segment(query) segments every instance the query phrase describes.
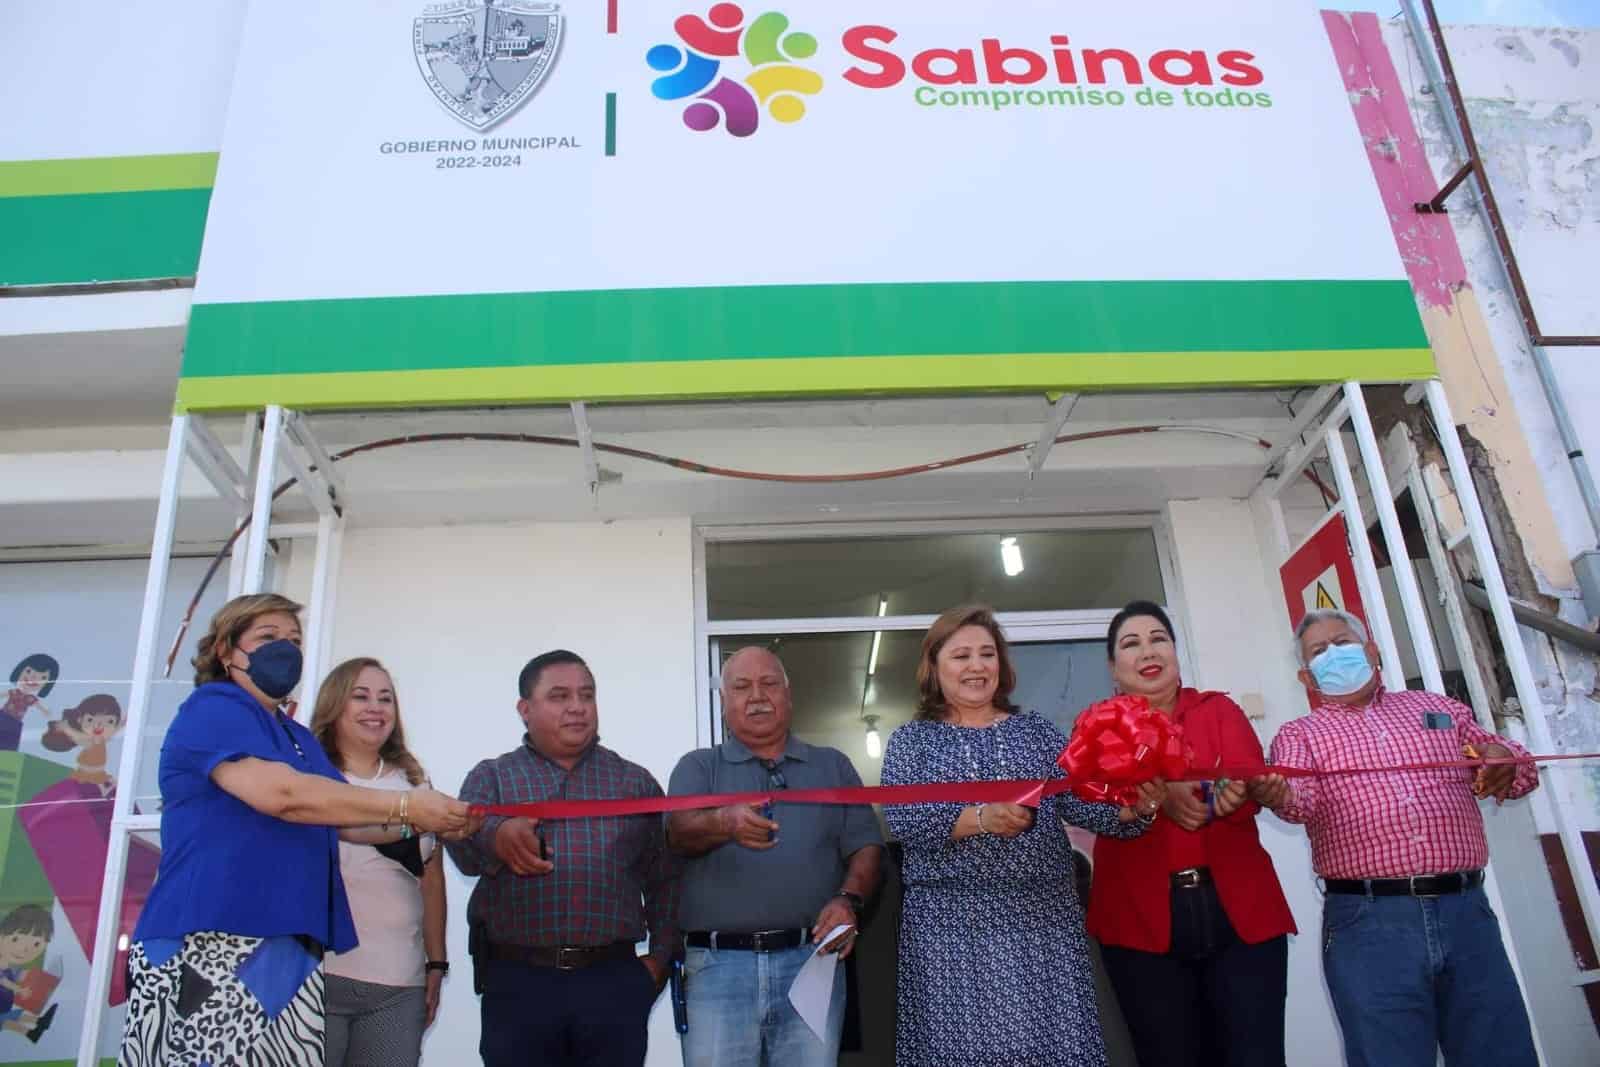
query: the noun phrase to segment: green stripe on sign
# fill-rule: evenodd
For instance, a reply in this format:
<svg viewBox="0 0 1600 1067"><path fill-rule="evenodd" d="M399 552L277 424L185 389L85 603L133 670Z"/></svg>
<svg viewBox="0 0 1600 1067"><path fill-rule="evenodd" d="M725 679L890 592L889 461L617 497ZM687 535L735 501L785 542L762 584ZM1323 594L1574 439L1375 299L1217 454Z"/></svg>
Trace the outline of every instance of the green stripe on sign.
<svg viewBox="0 0 1600 1067"><path fill-rule="evenodd" d="M1416 349L1427 344L1407 281L1204 282L1041 282L760 286L555 292L197 305L192 311L183 375L193 377L754 359L928 355Z"/></svg>
<svg viewBox="0 0 1600 1067"><path fill-rule="evenodd" d="M32 285L194 276L196 271L211 189L196 189L66 196L0 198L0 285Z"/></svg>
<svg viewBox="0 0 1600 1067"><path fill-rule="evenodd" d="M69 195L179 189L210 189L214 183L218 157L215 152L180 154L18 161L0 161L0 198Z"/></svg>
<svg viewBox="0 0 1600 1067"><path fill-rule="evenodd" d="M1076 390L1294 386L1346 380L1393 381L1425 379L1435 373L1430 349L1274 352L1163 352L1030 355L907 356L582 365L183 378L178 385L178 409L192 411L238 410L278 404L300 409L548 403L581 400L702 399L732 397L841 396L864 393L912 394Z"/></svg>

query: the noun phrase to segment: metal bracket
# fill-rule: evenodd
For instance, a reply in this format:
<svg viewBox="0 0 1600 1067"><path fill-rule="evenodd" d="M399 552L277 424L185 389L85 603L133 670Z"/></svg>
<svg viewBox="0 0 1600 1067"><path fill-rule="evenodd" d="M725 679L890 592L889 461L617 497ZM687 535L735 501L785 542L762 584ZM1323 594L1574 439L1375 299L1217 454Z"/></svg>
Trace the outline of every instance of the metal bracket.
<svg viewBox="0 0 1600 1067"><path fill-rule="evenodd" d="M586 481L590 491L597 499L601 476L593 444L591 431L586 414L586 403L579 401L569 404L579 444L580 454Z"/></svg>
<svg viewBox="0 0 1600 1067"><path fill-rule="evenodd" d="M1469 159L1440 189L1433 199L1427 202L1418 202L1413 205L1417 213L1426 214L1447 214L1448 210L1444 202L1477 168L1477 159Z"/></svg>
<svg viewBox="0 0 1600 1067"><path fill-rule="evenodd" d="M1044 465L1062 428L1071 415L1080 398L1080 394L1068 393L1060 396L1050 405L1048 417L1040 432L1039 439L1029 451L1027 478L1031 481Z"/></svg>

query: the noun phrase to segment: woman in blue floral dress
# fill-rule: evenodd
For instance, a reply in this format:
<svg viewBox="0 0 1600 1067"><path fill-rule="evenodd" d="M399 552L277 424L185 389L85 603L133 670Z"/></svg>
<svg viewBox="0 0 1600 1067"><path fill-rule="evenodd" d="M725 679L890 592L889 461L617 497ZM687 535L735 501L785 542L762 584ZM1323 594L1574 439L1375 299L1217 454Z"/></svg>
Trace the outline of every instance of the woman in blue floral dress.
<svg viewBox="0 0 1600 1067"><path fill-rule="evenodd" d="M1097 1067L1106 1063L1083 911L1074 886L1070 847L1061 821L1124 839L1142 834L1165 796L1160 782L1143 787L1137 808L1082 802L1066 794L1045 799L1036 812L1018 805L949 803L885 806L885 820L904 848L904 903L900 936L896 1057L898 1067ZM892 734L883 759L884 785L1061 777L1055 762L1067 740L1055 726L1035 713L1021 714L1008 699L1016 680L1001 629L987 608L963 606L944 613L927 632L918 669L919 714Z"/></svg>

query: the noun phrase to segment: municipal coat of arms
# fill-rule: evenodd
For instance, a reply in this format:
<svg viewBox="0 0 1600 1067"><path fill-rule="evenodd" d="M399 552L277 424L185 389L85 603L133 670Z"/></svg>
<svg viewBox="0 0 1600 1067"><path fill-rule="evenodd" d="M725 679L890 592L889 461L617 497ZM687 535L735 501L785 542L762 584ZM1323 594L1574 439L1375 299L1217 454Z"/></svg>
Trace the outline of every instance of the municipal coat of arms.
<svg viewBox="0 0 1600 1067"><path fill-rule="evenodd" d="M476 130L488 129L515 111L537 89L552 68L559 49L563 19L556 4L525 2L521 0L457 0L431 5L413 21L413 49L420 72L437 99L456 118Z"/></svg>

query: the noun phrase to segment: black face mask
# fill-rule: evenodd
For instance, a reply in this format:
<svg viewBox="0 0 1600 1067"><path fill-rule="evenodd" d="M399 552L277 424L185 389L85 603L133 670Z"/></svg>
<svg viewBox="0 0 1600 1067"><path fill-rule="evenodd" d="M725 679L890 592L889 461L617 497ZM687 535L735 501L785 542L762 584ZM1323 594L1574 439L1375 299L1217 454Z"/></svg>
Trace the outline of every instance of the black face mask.
<svg viewBox="0 0 1600 1067"><path fill-rule="evenodd" d="M247 668L232 666L232 670L243 670L258 690L274 700L281 700L289 695L300 681L303 668L303 655L301 649L288 639L278 639L261 645L247 655L250 662Z"/></svg>
<svg viewBox="0 0 1600 1067"><path fill-rule="evenodd" d="M424 863L421 852L421 837L415 836L390 843L374 845L378 852L405 867L407 871L416 877L421 878L424 872Z"/></svg>

